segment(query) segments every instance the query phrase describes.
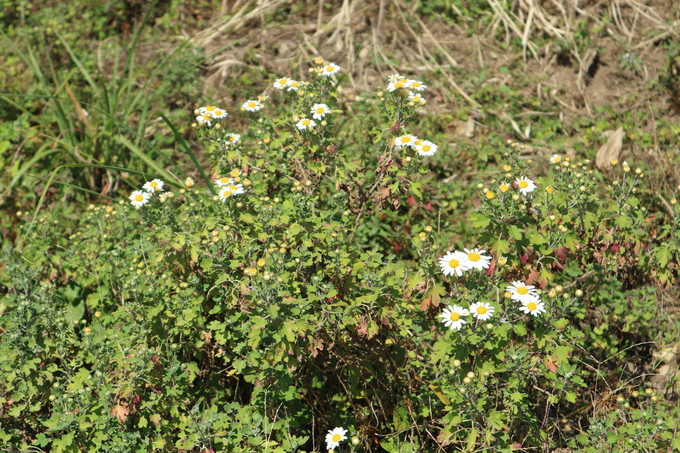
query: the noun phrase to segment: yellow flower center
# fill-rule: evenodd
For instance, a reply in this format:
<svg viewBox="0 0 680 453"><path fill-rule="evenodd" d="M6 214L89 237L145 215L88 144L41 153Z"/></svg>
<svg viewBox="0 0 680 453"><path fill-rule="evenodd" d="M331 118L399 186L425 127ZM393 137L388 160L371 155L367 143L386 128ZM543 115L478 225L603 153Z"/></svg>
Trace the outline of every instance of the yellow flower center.
<svg viewBox="0 0 680 453"><path fill-rule="evenodd" d="M232 170L230 173L232 177L235 177L239 175L240 174L239 170Z"/></svg>
<svg viewBox="0 0 680 453"><path fill-rule="evenodd" d="M342 436L340 434L336 433L334 435L333 433L332 440L334 442L339 442Z"/></svg>
<svg viewBox="0 0 680 453"><path fill-rule="evenodd" d="M527 181L520 181L518 185L519 185L519 187L523 189L528 187L528 185L529 185Z"/></svg>
<svg viewBox="0 0 680 453"><path fill-rule="evenodd" d="M486 198L490 200L494 198L495 198L495 194L492 192L487 192L486 194Z"/></svg>
<svg viewBox="0 0 680 453"><path fill-rule="evenodd" d="M537 304L534 302L530 302L527 304L527 308L532 311L536 310L537 308Z"/></svg>
<svg viewBox="0 0 680 453"><path fill-rule="evenodd" d="M403 87L403 84L400 82L396 82L394 85L395 89L399 89Z"/></svg>
<svg viewBox="0 0 680 453"><path fill-rule="evenodd" d="M224 190L222 193L223 197L228 197L232 195L232 192L229 190Z"/></svg>
<svg viewBox="0 0 680 453"><path fill-rule="evenodd" d="M213 106L208 105L210 106L206 106L205 109L206 110L210 112L211 112L217 108Z"/></svg>
<svg viewBox="0 0 680 453"><path fill-rule="evenodd" d="M506 192L509 190L509 186L505 184L501 184L499 188L500 188L501 192L505 193Z"/></svg>
<svg viewBox="0 0 680 453"><path fill-rule="evenodd" d="M215 116L220 116L224 113L222 111L218 110L217 110L214 112Z"/></svg>
<svg viewBox="0 0 680 453"><path fill-rule="evenodd" d="M410 137L403 137L400 139L401 143L409 143L411 141Z"/></svg>
<svg viewBox="0 0 680 453"><path fill-rule="evenodd" d="M316 109L316 113L319 114L323 114L325 111L326 110L322 107L320 107Z"/></svg>
<svg viewBox="0 0 680 453"><path fill-rule="evenodd" d="M248 105L249 108L255 108L257 104L254 102L249 102Z"/></svg>
<svg viewBox="0 0 680 453"><path fill-rule="evenodd" d="M459 261L455 259L451 259L448 263L450 267L454 268L454 269L458 267L459 265Z"/></svg>
<svg viewBox="0 0 680 453"><path fill-rule="evenodd" d="M332 72L334 71L334 67L330 65L325 68L326 72Z"/></svg>
<svg viewBox="0 0 680 453"><path fill-rule="evenodd" d="M452 312L449 317L451 321L459 321L460 317L460 314L456 312Z"/></svg>
<svg viewBox="0 0 680 453"><path fill-rule="evenodd" d="M477 312L479 315L483 315L487 313L487 308L483 306L479 306L478 308L477 306Z"/></svg>
<svg viewBox="0 0 680 453"><path fill-rule="evenodd" d="M140 202L142 202L144 200L144 196L142 195L136 195L135 197L135 201Z"/></svg>
<svg viewBox="0 0 680 453"><path fill-rule="evenodd" d="M478 253L474 252L470 252L469 254L468 252L468 259L471 261L475 262L480 260L481 259L481 255Z"/></svg>
<svg viewBox="0 0 680 453"><path fill-rule="evenodd" d="M226 184L229 182L229 178L221 178L219 183Z"/></svg>
<svg viewBox="0 0 680 453"><path fill-rule="evenodd" d="M423 152L429 152L431 150L431 146L429 145L422 145L422 147L421 147Z"/></svg>
<svg viewBox="0 0 680 453"><path fill-rule="evenodd" d="M516 292L521 295L524 295L528 294L529 290L525 287L521 287L517 288Z"/></svg>
<svg viewBox="0 0 680 453"><path fill-rule="evenodd" d="M302 123L304 126L308 126L310 124L310 120L303 120Z"/></svg>

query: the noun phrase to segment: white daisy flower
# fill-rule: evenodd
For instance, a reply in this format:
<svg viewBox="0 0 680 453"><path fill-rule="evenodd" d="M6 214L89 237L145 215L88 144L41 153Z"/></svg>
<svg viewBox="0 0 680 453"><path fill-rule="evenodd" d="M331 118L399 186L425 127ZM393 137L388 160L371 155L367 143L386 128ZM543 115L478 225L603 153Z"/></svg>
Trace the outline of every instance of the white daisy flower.
<svg viewBox="0 0 680 453"><path fill-rule="evenodd" d="M556 164L560 163L562 159L560 155L556 154L554 154L550 159L550 163L552 164Z"/></svg>
<svg viewBox="0 0 680 453"><path fill-rule="evenodd" d="M277 79L273 84L274 87L279 90L283 90L290 86L290 85L293 81L289 78L283 77L284 78Z"/></svg>
<svg viewBox="0 0 680 453"><path fill-rule="evenodd" d="M397 80L390 82L387 87L387 91L392 92L402 89L405 89L409 88L407 79L397 79Z"/></svg>
<svg viewBox="0 0 680 453"><path fill-rule="evenodd" d="M188 188L190 188L194 186L195 185L195 181L191 177L187 177L184 182L184 185Z"/></svg>
<svg viewBox="0 0 680 453"><path fill-rule="evenodd" d="M328 77L339 72L340 71L340 67L334 63L329 63L324 66L322 70L321 75Z"/></svg>
<svg viewBox="0 0 680 453"><path fill-rule="evenodd" d="M241 171L237 169L234 169L229 173L232 178L236 181L239 176L241 175Z"/></svg>
<svg viewBox="0 0 680 453"><path fill-rule="evenodd" d="M228 113L224 110L218 108L211 112L212 117L216 119L222 119L227 117L228 115Z"/></svg>
<svg viewBox="0 0 680 453"><path fill-rule="evenodd" d="M333 450L339 447L340 443L341 442L347 439L346 435L348 431L340 427L339 427L329 430L327 434L325 439L327 446L327 450Z"/></svg>
<svg viewBox="0 0 680 453"><path fill-rule="evenodd" d="M299 120L296 126L299 130L304 130L309 128L313 128L316 124L315 121L311 120L307 118L302 118L304 119Z"/></svg>
<svg viewBox="0 0 680 453"><path fill-rule="evenodd" d="M234 183L233 184L229 184L225 187L228 188L232 193L232 195L236 195L245 193L244 187L240 184Z"/></svg>
<svg viewBox="0 0 680 453"><path fill-rule="evenodd" d="M418 139L416 136L410 135L406 134L408 135L403 135L396 138L395 141L395 146L401 147L410 146L414 146Z"/></svg>
<svg viewBox="0 0 680 453"><path fill-rule="evenodd" d="M537 187L532 180L531 180L526 177L522 177L517 179L515 181L519 188L519 190L522 195L526 195L531 192Z"/></svg>
<svg viewBox="0 0 680 453"><path fill-rule="evenodd" d="M461 318L469 315L469 311L457 305L448 305L439 316L444 324L452 330L460 330L463 325L468 322Z"/></svg>
<svg viewBox="0 0 680 453"><path fill-rule="evenodd" d="M432 156L437 152L438 148L435 144L431 142L426 140L422 140L415 144L414 148L415 148L419 155L424 156Z"/></svg>
<svg viewBox="0 0 680 453"><path fill-rule="evenodd" d="M424 90L428 87L421 82L421 81L410 79L409 78L408 83L410 89L419 92L425 91Z"/></svg>
<svg viewBox="0 0 680 453"><path fill-rule="evenodd" d="M537 297L537 292L535 286L527 284L521 281L512 281L511 284L506 287L506 292L510 293L511 299L522 303L527 302L531 300L535 297Z"/></svg>
<svg viewBox="0 0 680 453"><path fill-rule="evenodd" d="M403 78L400 74L396 73L394 74L392 74L387 77L389 83L390 82L394 82Z"/></svg>
<svg viewBox="0 0 680 453"><path fill-rule="evenodd" d="M247 111L252 112L256 112L262 109L262 105L260 101L258 100L247 100L241 107L241 109Z"/></svg>
<svg viewBox="0 0 680 453"><path fill-rule="evenodd" d="M420 104L422 105L426 103L426 100L423 98L421 94L411 91L409 91L408 96L409 101L410 101L416 104Z"/></svg>
<svg viewBox="0 0 680 453"><path fill-rule="evenodd" d="M196 119L199 125L204 125L209 127L212 126L213 118L211 114L209 113L204 113L197 116Z"/></svg>
<svg viewBox="0 0 680 453"><path fill-rule="evenodd" d="M522 306L519 308L523 313L534 315L532 316L537 316L542 313L546 312L545 305L536 294L531 299L526 301L522 302Z"/></svg>
<svg viewBox="0 0 680 453"><path fill-rule="evenodd" d="M484 250L480 250L476 248L471 250L467 249L464 249L469 263L469 268L472 269L482 270L487 269L490 265L491 257L482 254L486 251Z"/></svg>
<svg viewBox="0 0 680 453"><path fill-rule="evenodd" d="M304 82L298 81L291 81L291 83L287 90L287 91L291 92L292 91L298 91L299 89L304 87Z"/></svg>
<svg viewBox="0 0 680 453"><path fill-rule="evenodd" d="M234 180L230 177L220 177L215 180L215 184L219 187L224 187L231 184L234 184Z"/></svg>
<svg viewBox="0 0 680 453"><path fill-rule="evenodd" d="M220 109L217 107L212 105L208 105L199 108L199 113L204 114L208 114L212 116L213 112Z"/></svg>
<svg viewBox="0 0 680 453"><path fill-rule="evenodd" d="M233 145L234 144L240 141L241 137L239 134L233 133L227 133L225 136L225 141Z"/></svg>
<svg viewBox="0 0 680 453"><path fill-rule="evenodd" d="M129 197L133 206L138 208L142 206L148 202L150 198L150 194L141 190L132 192L132 193Z"/></svg>
<svg viewBox="0 0 680 453"><path fill-rule="evenodd" d="M148 192L151 193L158 191L158 192L162 191L164 184L163 180L158 179L154 179L154 180L146 182L143 186L143 189Z"/></svg>
<svg viewBox="0 0 680 453"><path fill-rule="evenodd" d="M454 252L449 252L443 257L439 259L439 264L443 273L448 276L451 275L461 276L469 268L468 266L467 255L459 251Z"/></svg>
<svg viewBox="0 0 680 453"><path fill-rule="evenodd" d="M322 120L325 116L327 114L331 111L329 107L325 104L314 104L311 109L311 113L313 113L313 118L318 120Z"/></svg>
<svg viewBox="0 0 680 453"><path fill-rule="evenodd" d="M478 302L470 305L469 310L473 317L477 318L478 320L483 321L490 319L493 315L494 311L494 307L487 303L483 302Z"/></svg>

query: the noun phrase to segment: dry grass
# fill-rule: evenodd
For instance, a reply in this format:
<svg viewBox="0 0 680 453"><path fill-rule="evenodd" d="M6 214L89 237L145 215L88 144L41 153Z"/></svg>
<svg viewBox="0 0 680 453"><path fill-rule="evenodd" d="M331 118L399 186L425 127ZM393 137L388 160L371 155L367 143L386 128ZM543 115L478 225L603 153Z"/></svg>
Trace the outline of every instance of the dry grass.
<svg viewBox="0 0 680 453"><path fill-rule="evenodd" d="M536 78L547 75L550 82L541 81L527 88L527 93L540 95L546 84L555 86L553 96L569 116L594 115L592 107L609 101L593 77L604 60L609 70L615 70L624 48L637 53L642 61L642 75L624 81L619 93L640 92L644 83L659 72L663 63L651 50L663 39L679 39L680 19L678 8L661 0L607 0L580 2L569 0L488 0L489 9L482 21L466 18L452 2L448 9L455 18L454 25L437 16L422 16L415 10L419 3L406 0L337 0L329 3L322 0L238 0L230 4L224 0L220 13L209 25L191 38L194 44L206 50L210 74L205 86L218 92L226 81L236 78L247 69L248 64L256 64L274 74L304 79L304 71L310 59L320 56L340 64L348 78L343 94L351 98L359 91L372 90L384 85L384 77L393 72L416 73L430 72L438 76L431 106L436 112L459 100L472 109L480 107L470 94L474 88L456 78L455 72L472 73L485 69L491 82L497 78L504 83L513 82L495 71L503 65L523 64L525 73ZM587 28L601 27L603 38L589 45L579 41L577 34L585 22ZM577 68L573 77L564 67L565 49ZM513 40L521 41L521 54L512 54L498 44L511 46Z"/></svg>

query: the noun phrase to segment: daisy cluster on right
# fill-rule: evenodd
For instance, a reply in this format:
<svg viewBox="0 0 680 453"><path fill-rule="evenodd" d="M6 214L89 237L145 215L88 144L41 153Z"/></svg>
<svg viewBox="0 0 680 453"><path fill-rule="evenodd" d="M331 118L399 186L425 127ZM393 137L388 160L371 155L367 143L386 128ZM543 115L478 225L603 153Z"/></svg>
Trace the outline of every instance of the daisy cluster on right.
<svg viewBox="0 0 680 453"><path fill-rule="evenodd" d="M479 271L488 269L491 263L492 257L485 255L485 251L475 248L462 251L447 252L443 257L439 259L439 264L444 275L461 277L464 273L475 270ZM486 321L493 316L495 309L490 303L481 301L470 305L467 309L459 305L448 305L439 316L446 327L452 330L459 330L469 322L469 315L479 321ZM510 299L519 303L519 310L534 317L546 311L545 306L537 292L536 287L521 281L512 281L505 289L507 295Z"/></svg>

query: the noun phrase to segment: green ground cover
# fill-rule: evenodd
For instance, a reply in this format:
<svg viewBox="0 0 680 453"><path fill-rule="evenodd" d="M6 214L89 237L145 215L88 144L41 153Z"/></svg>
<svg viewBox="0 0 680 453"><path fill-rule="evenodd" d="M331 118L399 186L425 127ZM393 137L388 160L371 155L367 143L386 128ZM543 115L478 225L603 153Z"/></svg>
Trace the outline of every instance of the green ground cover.
<svg viewBox="0 0 680 453"><path fill-rule="evenodd" d="M260 2L129 2L51 2L41 7L22 1L2 3L3 61L0 137L2 255L0 259L0 445L2 451L97 451L304 452L333 450L363 452L511 451L673 451L680 448L678 393L678 232L680 67L677 6L631 2L573 8L497 0L353 3Z"/></svg>

